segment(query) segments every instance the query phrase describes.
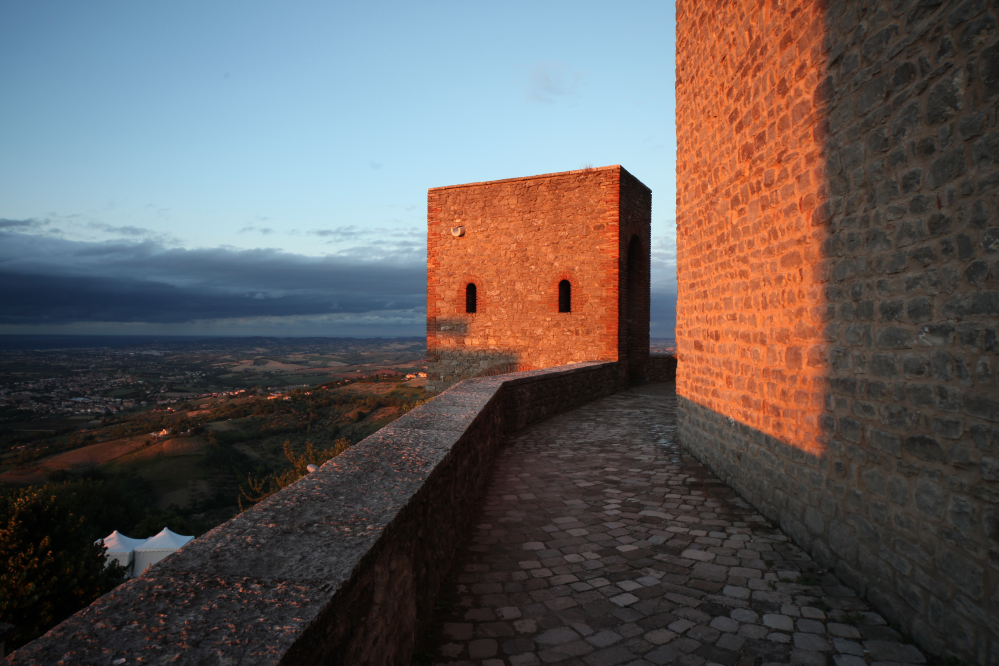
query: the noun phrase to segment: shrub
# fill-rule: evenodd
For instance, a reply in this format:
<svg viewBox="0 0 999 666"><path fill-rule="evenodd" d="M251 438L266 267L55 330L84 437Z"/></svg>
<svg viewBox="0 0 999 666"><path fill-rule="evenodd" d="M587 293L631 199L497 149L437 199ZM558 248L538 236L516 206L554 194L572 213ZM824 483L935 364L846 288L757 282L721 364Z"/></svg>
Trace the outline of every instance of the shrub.
<svg viewBox="0 0 999 666"><path fill-rule="evenodd" d="M44 489L28 488L0 497L0 621L16 625L17 631L9 645L16 648L39 636L56 624L89 604L124 580L125 570L115 562L105 568L105 547L95 544L82 517L74 514L69 505Z"/></svg>
<svg viewBox="0 0 999 666"><path fill-rule="evenodd" d="M241 511L266 498L308 474L307 466L311 464L319 466L346 450L350 445L349 439L344 438L336 440L333 446L325 449L316 448L312 441L307 441L304 452L299 455L293 451L290 440L286 440L283 447L285 455L292 467L277 475L272 474L263 477L248 475L247 482L241 489L241 495L239 499L239 506ZM249 503L244 507L243 503L244 498Z"/></svg>

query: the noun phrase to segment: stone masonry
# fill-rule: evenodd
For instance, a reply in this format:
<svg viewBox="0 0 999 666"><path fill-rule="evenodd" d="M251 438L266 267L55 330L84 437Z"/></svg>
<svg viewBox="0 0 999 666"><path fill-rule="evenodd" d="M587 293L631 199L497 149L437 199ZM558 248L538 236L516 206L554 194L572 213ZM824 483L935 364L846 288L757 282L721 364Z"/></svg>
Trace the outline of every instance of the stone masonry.
<svg viewBox="0 0 999 666"><path fill-rule="evenodd" d="M417 632L429 616L436 594L475 512L505 434L624 388L625 373L618 363L586 363L503 376L469 380L411 411L291 485L188 544L6 658L4 663L28 666L135 664L340 664L377 666L409 664Z"/></svg>
<svg viewBox="0 0 999 666"><path fill-rule="evenodd" d="M529 177L435 188L428 191L428 294L427 299L428 393L435 394L461 380L472 377L548 367L583 361L616 361L629 359L632 378L641 382L649 351L649 279L651 191L619 165ZM559 312L559 283L565 279L571 284L571 312ZM475 284L477 305L475 313L466 312L466 288Z"/></svg>
<svg viewBox="0 0 999 666"><path fill-rule="evenodd" d="M999 664L999 344L996 333L999 310L999 201L999 15L995 2L922 0L742 0L729 2L677 1L678 258L679 300L677 313L679 441L838 576L933 653L952 654L975 664Z"/></svg>
<svg viewBox="0 0 999 666"><path fill-rule="evenodd" d="M859 599L675 442L673 384L651 384L615 394L510 435L497 459L496 469L475 526L444 586L430 630L413 664L448 666L537 666L554 663L570 666L678 666L795 664L809 666L879 666L926 663L926 657Z"/></svg>

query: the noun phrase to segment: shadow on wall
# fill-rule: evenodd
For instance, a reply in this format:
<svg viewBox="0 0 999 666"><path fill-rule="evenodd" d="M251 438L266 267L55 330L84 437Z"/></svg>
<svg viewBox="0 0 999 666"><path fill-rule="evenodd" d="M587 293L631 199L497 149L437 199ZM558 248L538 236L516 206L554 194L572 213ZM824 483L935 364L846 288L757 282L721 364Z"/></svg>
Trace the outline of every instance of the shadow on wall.
<svg viewBox="0 0 999 666"><path fill-rule="evenodd" d="M540 369L536 366L522 361L521 354L514 350L497 347L485 349L437 347L428 351L428 368L427 389L428 395L434 395L464 379L495 376ZM460 318L451 320L438 320L435 332L440 337L463 336L467 333L468 323ZM438 369L437 373L432 372L434 368Z"/></svg>
<svg viewBox="0 0 999 666"><path fill-rule="evenodd" d="M439 347L428 349L428 371L426 391L428 395L435 395L466 378L493 376L534 369L519 362L518 355L515 351L496 348L492 349L444 348ZM438 337L463 336L467 333L468 324L463 320L438 320L435 331Z"/></svg>
<svg viewBox="0 0 999 666"><path fill-rule="evenodd" d="M946 520L945 487L926 474L888 473L874 465L862 466L860 488L848 481L853 470L841 460L848 455L863 456L856 444L830 439L830 454L815 455L686 399L679 398L678 413L682 444L812 555L819 564L835 572L838 577L904 629L914 619L911 601L920 597L900 597L897 590L907 591L906 575L914 570L893 555L898 551L931 571L934 581L920 567L914 576L943 596L926 599L934 605L926 609L948 630L947 643L932 635L915 634L917 641L939 654L949 651L948 645L975 645L976 627L958 615L950 614L942 603L950 597L965 605L987 594L982 578L983 571L959 546L963 536L955 531L950 534L952 542L930 547L919 534L922 515L934 521ZM894 436L892 444L901 453L919 435L903 440ZM839 598L837 610L855 612L848 598ZM834 494L845 494L833 511L828 508ZM898 505L912 507L908 516L896 511ZM809 495L817 497L819 502L808 502Z"/></svg>
<svg viewBox="0 0 999 666"><path fill-rule="evenodd" d="M440 336L446 336L465 335L468 331L468 322L460 319L452 320L438 320L436 331Z"/></svg>
<svg viewBox="0 0 999 666"><path fill-rule="evenodd" d="M680 434L684 443L813 553L934 653L951 652L975 664L999 662L999 402L997 396L999 281L997 210L999 139L995 101L999 93L999 16L981 4L906 1L823 3L795 0L706 5L678 3L678 323Z"/></svg>

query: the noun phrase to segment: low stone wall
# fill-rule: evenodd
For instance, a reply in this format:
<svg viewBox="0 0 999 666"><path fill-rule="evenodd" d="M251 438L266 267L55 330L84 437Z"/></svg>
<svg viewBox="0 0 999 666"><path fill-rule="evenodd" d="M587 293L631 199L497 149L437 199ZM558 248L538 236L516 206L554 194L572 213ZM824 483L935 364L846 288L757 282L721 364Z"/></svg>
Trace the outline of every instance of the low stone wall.
<svg viewBox="0 0 999 666"><path fill-rule="evenodd" d="M8 657L8 664L130 664L134 663L263 664L409 664L420 621L429 616L436 594L489 477L492 461L506 433L625 388L627 371L619 363L582 363L462 382L346 451L313 473L191 543Z"/></svg>
<svg viewBox="0 0 999 666"><path fill-rule="evenodd" d="M677 359L675 355L658 355L656 356L650 356L647 365L647 381L651 383L658 382L676 382Z"/></svg>

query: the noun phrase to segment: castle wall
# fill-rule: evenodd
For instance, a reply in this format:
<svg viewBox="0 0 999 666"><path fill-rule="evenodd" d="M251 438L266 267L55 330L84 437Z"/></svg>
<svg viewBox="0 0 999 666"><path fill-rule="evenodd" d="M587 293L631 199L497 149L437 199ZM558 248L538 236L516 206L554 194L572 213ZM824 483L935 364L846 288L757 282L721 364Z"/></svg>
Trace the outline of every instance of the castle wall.
<svg viewBox="0 0 999 666"><path fill-rule="evenodd" d="M677 2L677 227L679 298L677 316L680 441L927 649L983 664L999 664L999 347L997 342L999 225L997 221L999 53L996 11L976 2L749 0L731 2Z"/></svg>
<svg viewBox="0 0 999 666"><path fill-rule="evenodd" d="M490 481L493 461L507 434L625 388L619 363L591 363L467 381L404 415L299 480L195 540L118 587L9 656L3 663L30 666L61 664L411 664L415 646L432 612L440 585L452 567L456 551L479 512L479 499Z"/></svg>
<svg viewBox="0 0 999 666"><path fill-rule="evenodd" d="M428 299L427 303L428 391L434 394L465 378L548 367L583 361L617 361L629 358L628 330L633 330L634 359L648 357L649 286L648 269L650 239L651 191L618 165L531 177L436 188L428 190ZM571 313L559 312L559 283L564 279L571 283ZM634 235L641 249L633 257L637 279L633 279L629 306L629 248ZM475 314L466 312L466 286L476 284L477 306ZM456 238L450 230L463 225L465 234Z"/></svg>

